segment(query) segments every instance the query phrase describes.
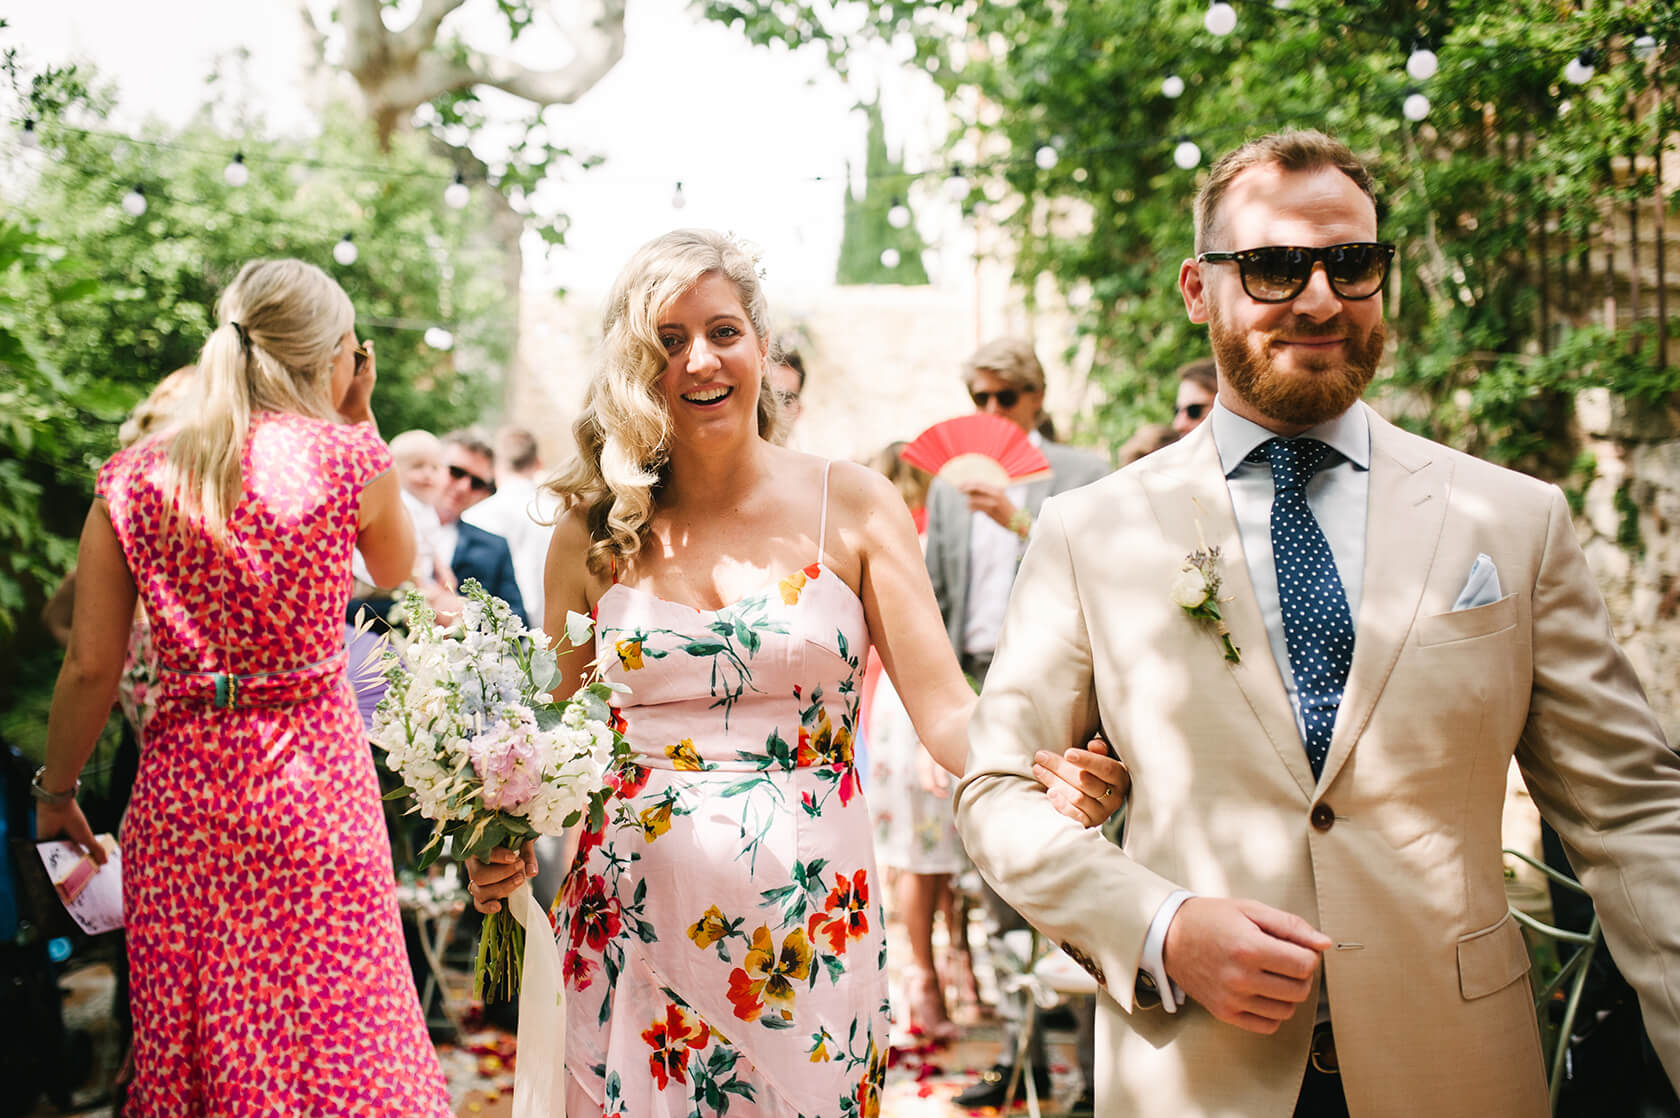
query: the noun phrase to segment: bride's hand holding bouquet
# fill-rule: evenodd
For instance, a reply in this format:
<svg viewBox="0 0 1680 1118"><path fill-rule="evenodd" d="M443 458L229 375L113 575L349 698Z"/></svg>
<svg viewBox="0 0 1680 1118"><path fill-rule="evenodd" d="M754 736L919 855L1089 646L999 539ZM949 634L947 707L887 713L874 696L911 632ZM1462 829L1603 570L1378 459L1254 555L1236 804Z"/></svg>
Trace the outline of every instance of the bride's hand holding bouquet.
<svg viewBox="0 0 1680 1118"><path fill-rule="evenodd" d="M375 714L372 737L404 784L385 798L411 800L410 810L433 822L433 834L420 853L417 869L426 869L451 843L451 853L473 867L507 867L497 897L516 886L528 896L509 899L527 912L539 912L525 882L536 870L527 845L537 835L557 835L586 817L598 826L608 790L603 777L626 745L611 725L608 684L594 681L562 701L549 695L559 678L556 653L547 634L530 628L501 600L470 579L459 588L464 600L458 630L445 630L424 598L411 591L405 603L411 633L401 648L387 652L383 670L391 685ZM474 896L486 918L475 975L475 995L482 1000L509 1000L518 989L525 931L509 907ZM576 614L568 619L566 641L576 648L590 639L590 619Z"/></svg>

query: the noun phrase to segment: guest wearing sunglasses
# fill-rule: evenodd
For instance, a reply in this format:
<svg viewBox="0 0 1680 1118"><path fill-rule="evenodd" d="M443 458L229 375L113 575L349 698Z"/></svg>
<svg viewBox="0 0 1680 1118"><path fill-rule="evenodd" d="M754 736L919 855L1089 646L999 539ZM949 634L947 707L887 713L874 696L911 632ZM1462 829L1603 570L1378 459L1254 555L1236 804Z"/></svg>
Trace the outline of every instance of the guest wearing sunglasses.
<svg viewBox="0 0 1680 1118"><path fill-rule="evenodd" d="M450 567L459 582L474 578L491 594L506 601L516 614L524 616L525 608L508 539L462 520L462 513L496 493L493 447L485 437L471 430L460 430L444 435L447 476L435 506L442 527L440 537L442 553L451 556Z"/></svg>
<svg viewBox="0 0 1680 1118"><path fill-rule="evenodd" d="M1191 322L1208 324L1220 385L1209 421L1180 441L1084 490L1047 503L1024 560L985 691L970 724L971 751L955 814L969 853L989 881L1106 986L1101 1112L1151 1118L1220 1113L1276 1118L1544 1116L1550 1111L1523 936L1507 907L1499 840L1507 771L1512 758L1598 907L1606 944L1638 993L1655 1049L1673 1075L1680 1058L1680 766L1620 649L1561 491L1399 429L1360 401L1384 351L1383 290L1395 246L1379 241L1375 183L1347 146L1319 132L1284 132L1249 142L1215 163L1195 203L1195 256L1181 265L1180 289ZM1100 723L1135 776L1124 851L1054 819L1026 772L1035 750L1080 740ZM1193 570L1220 576L1216 617L1208 617Z"/></svg>
<svg viewBox="0 0 1680 1118"><path fill-rule="evenodd" d="M929 493L926 563L949 636L965 674L983 683L995 649L1014 577L1034 518L1047 497L1096 481L1112 469L1105 456L1049 442L1037 429L1044 416L1045 375L1030 342L1007 337L983 345L966 363L962 373L976 410L1004 418L1020 427L1048 459L1054 473L1048 480L1002 488L975 483L958 488L936 481ZM1024 1097L1027 1071L1034 1077L1039 1095L1047 1094L1051 1083L1039 1028L1028 1041L1028 1069L1012 1077L1017 1051L1016 1022L1010 1019L995 1066L954 1100L960 1107L1005 1106L1013 1077L1016 1098ZM1074 1007L1082 1033L1079 1044L1082 1087L1072 1111L1089 1114L1092 1094L1090 1071L1092 1011L1088 1003ZM984 898L993 919L1004 929L1026 926L1019 915L987 888ZM1001 1008L1006 1015L1018 1012L1019 1006L1007 999Z"/></svg>
<svg viewBox="0 0 1680 1118"><path fill-rule="evenodd" d="M1187 435L1204 421L1212 409L1218 390L1216 365L1212 358L1201 358L1182 365L1177 371L1179 382L1171 429L1179 438Z"/></svg>

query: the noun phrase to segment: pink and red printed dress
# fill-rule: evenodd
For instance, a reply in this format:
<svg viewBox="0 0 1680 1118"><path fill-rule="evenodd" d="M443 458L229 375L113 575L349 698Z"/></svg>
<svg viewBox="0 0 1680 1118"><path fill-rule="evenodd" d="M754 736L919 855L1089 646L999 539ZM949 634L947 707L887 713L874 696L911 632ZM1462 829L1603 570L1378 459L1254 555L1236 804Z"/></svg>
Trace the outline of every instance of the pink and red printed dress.
<svg viewBox="0 0 1680 1118"><path fill-rule="evenodd" d="M427 1035L406 958L374 765L348 685L343 654L343 625L362 488L391 465L390 452L368 425L342 426L289 414L254 415L243 459L244 489L222 548L197 528L184 538L171 532L159 483L165 445L155 439L118 453L101 470L98 486L150 620L161 669L133 795L122 829L125 919L132 974L135 1074L125 1114L132 1118L215 1116L448 1116L447 1090Z"/></svg>
<svg viewBox="0 0 1680 1118"><path fill-rule="evenodd" d="M597 649L607 678L632 688L619 710L634 755L617 771L602 830L586 832L554 909L567 993L568 1115L622 1118L875 1118L889 1046L884 934L868 812L852 762L867 632L862 604L845 582L820 561L718 611L698 609L616 583L597 603Z"/></svg>

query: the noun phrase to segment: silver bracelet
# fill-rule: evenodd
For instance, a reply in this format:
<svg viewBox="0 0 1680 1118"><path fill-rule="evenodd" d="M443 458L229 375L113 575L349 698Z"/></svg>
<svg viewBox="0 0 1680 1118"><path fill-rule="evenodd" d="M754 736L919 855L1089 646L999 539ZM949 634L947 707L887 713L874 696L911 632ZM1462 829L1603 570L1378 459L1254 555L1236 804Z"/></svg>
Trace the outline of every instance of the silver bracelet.
<svg viewBox="0 0 1680 1118"><path fill-rule="evenodd" d="M73 801L79 792L81 782L78 777L70 790L63 792L51 792L42 783L47 768L43 765L36 770L30 786L30 793L33 798L42 803L55 806Z"/></svg>

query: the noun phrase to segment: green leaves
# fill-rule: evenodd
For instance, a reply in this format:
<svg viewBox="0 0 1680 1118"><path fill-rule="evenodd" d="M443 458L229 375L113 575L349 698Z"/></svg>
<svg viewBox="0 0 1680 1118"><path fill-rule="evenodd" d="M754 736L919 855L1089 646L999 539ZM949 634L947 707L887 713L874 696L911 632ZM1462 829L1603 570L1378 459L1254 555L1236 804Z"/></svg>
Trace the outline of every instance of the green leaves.
<svg viewBox="0 0 1680 1118"><path fill-rule="evenodd" d="M916 64L945 91L957 118L948 147L970 185L966 205L986 199L986 224L1000 225L1024 296L1053 285L1068 302L1073 322L1064 356L1091 390L1072 434L1113 447L1144 423L1168 420L1179 364L1208 354L1207 333L1187 321L1176 284L1180 263L1192 253L1191 202L1214 158L1252 136L1293 126L1337 134L1370 164L1379 184L1380 235L1402 246L1392 291L1384 296L1394 348L1393 368L1377 385L1423 433L1550 477L1568 469L1573 394L1588 383L1653 399L1672 389L1643 328L1596 332L1604 304L1605 225L1612 205L1623 256L1628 202L1653 210L1655 139L1680 125L1671 78L1680 67L1680 10L1667 0L1569 6L1550 0L1466 0L1452 4L1348 4L1340 0L1241 4L1235 33L1216 39L1202 28L1207 0L1085 0L1076 4L861 1L844 9L805 0L710 0L705 13L760 42L824 45L841 72L847 51L908 43ZM1419 84L1404 72L1410 42L1426 33L1441 62L1438 74ZM1563 81L1563 66L1586 46L1600 53L1594 77L1581 87ZM1170 156L1181 135L1201 148L1202 166L1180 171ZM1424 122L1404 120L1400 105L1416 87L1432 102ZM1657 54L1642 61L1629 48L1641 28L1654 36ZM1650 269L1650 217L1645 216L1643 267ZM1161 90L1168 75L1182 80L1177 98ZM1626 293L1625 258L1614 290Z"/></svg>

